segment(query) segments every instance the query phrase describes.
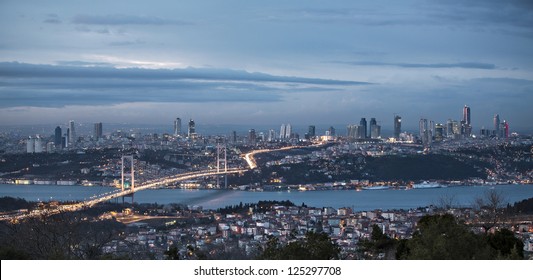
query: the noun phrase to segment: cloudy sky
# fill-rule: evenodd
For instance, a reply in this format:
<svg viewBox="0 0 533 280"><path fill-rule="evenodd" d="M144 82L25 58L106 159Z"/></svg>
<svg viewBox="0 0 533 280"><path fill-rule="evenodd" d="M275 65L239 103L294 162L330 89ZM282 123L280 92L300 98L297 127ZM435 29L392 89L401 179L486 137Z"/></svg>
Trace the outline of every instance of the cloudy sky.
<svg viewBox="0 0 533 280"><path fill-rule="evenodd" d="M197 123L260 125L285 123L302 124L356 124L361 117L376 117L385 129L391 129L394 113L401 115L406 125L416 127L419 118L424 117L439 122L461 118L462 107L466 104L472 108L472 120L476 133L481 126L490 127L495 112L511 124L511 129L533 130L533 2L526 0L497 1L493 0L463 1L221 1L2 1L0 7L0 125L37 124L63 124L72 119L78 122L101 122L151 124L171 123L175 117L194 118Z"/></svg>

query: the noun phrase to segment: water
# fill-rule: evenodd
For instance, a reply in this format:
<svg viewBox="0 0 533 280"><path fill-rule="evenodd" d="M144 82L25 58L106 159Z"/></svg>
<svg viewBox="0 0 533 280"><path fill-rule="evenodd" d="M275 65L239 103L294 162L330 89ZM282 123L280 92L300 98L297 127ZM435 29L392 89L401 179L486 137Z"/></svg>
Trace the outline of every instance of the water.
<svg viewBox="0 0 533 280"><path fill-rule="evenodd" d="M198 205L208 209L214 209L230 205L235 205L241 202L246 203L256 202L260 200L289 200L298 205L304 203L309 206L318 207L352 207L356 211L379 209L407 209L432 205L438 205L441 198L452 197L454 206L472 206L475 198L482 197L488 190L493 189L502 194L507 204L533 197L533 185L500 185L498 186L467 186L427 189L395 190L391 189L383 190L366 190L362 191L346 190L293 192L254 192L238 191L204 190L162 189L140 191L135 193L134 201L140 203L156 203L160 204L179 203L190 205ZM33 201L44 201L57 200L62 201L83 200L95 195L100 195L116 190L115 188L107 187L61 186L53 185L0 185L0 197L5 196L18 197ZM126 199L131 202L131 197Z"/></svg>

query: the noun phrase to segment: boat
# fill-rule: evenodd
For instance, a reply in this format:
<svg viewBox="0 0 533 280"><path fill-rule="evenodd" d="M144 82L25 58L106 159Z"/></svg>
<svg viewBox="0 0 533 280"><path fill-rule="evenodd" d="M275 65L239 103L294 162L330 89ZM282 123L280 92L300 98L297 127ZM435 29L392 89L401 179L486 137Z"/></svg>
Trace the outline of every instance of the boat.
<svg viewBox="0 0 533 280"><path fill-rule="evenodd" d="M416 189L420 189L435 188L439 188L444 187L438 183L434 182L423 181L423 182L416 184L413 185L413 188Z"/></svg>
<svg viewBox="0 0 533 280"><path fill-rule="evenodd" d="M362 187L363 190L383 190L388 189L391 187L389 186L370 186L368 187Z"/></svg>

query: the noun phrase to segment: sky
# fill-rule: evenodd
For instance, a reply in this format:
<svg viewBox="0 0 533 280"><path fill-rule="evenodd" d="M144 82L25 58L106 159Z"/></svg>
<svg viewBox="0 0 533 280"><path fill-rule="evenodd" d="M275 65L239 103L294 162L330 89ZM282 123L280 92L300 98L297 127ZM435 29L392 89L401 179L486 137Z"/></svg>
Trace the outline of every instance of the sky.
<svg viewBox="0 0 533 280"><path fill-rule="evenodd" d="M474 133L482 127L491 128L494 113L508 121L512 130L533 131L533 2L525 0L369 1L200 1L19 1L1 0L0 8L0 125L65 124L70 120L82 123L102 122L106 123L171 124L177 116L185 120L192 118L199 124L279 125L283 123L301 124L358 124L361 117L375 117L385 130L391 130L394 114L401 115L405 127L417 127L420 117L444 124L448 119L461 120L464 105L471 107Z"/></svg>

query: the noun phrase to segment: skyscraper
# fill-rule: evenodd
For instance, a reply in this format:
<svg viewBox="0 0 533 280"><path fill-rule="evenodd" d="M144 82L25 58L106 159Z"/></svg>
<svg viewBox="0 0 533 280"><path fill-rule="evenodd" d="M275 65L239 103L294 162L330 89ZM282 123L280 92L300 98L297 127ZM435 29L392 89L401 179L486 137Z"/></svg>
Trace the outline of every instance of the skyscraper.
<svg viewBox="0 0 533 280"><path fill-rule="evenodd" d="M360 129L359 136L358 138L362 139L366 139L368 134L367 133L367 123L366 118L361 118L360 123Z"/></svg>
<svg viewBox="0 0 533 280"><path fill-rule="evenodd" d="M75 128L75 124L73 120L69 121L68 135L69 147L74 146L76 142L76 135Z"/></svg>
<svg viewBox="0 0 533 280"><path fill-rule="evenodd" d="M276 137L276 135L275 130L271 129L269 131L268 138L267 138L269 142L271 142L275 141Z"/></svg>
<svg viewBox="0 0 533 280"><path fill-rule="evenodd" d="M370 138L375 139L376 139L380 138L381 126L377 125L377 122L375 118L371 118L370 123Z"/></svg>
<svg viewBox="0 0 533 280"><path fill-rule="evenodd" d="M430 146L430 138L428 126L428 120L424 118L421 118L419 122L419 134L420 138L422 141L423 146L426 147Z"/></svg>
<svg viewBox="0 0 533 280"><path fill-rule="evenodd" d="M336 135L336 131L334 127L332 126L331 125L327 131L329 134L329 136L334 136Z"/></svg>
<svg viewBox="0 0 533 280"><path fill-rule="evenodd" d="M27 153L35 153L35 139L30 136L27 140L26 145L27 143Z"/></svg>
<svg viewBox="0 0 533 280"><path fill-rule="evenodd" d="M397 115L395 115L394 118L394 137L397 141L398 140L400 139L401 127L401 117Z"/></svg>
<svg viewBox="0 0 533 280"><path fill-rule="evenodd" d="M308 135L311 139L312 138L316 136L316 129L314 125L310 125L308 128Z"/></svg>
<svg viewBox="0 0 533 280"><path fill-rule="evenodd" d="M248 144L251 145L255 145L256 143L256 138L257 138L256 134L255 129L250 129L248 135Z"/></svg>
<svg viewBox="0 0 533 280"><path fill-rule="evenodd" d="M435 141L439 142L443 140L444 130L444 125L439 123L438 122L435 126L435 131L434 138L435 136Z"/></svg>
<svg viewBox="0 0 533 280"><path fill-rule="evenodd" d="M467 137L471 136L472 129L471 122L471 115L470 106L469 108L466 104L463 109L463 118L462 122L464 135Z"/></svg>
<svg viewBox="0 0 533 280"><path fill-rule="evenodd" d="M188 126L188 137L194 137L196 133L195 130L195 123L193 119L190 119Z"/></svg>
<svg viewBox="0 0 533 280"><path fill-rule="evenodd" d="M286 131L286 125L284 124L282 124L280 130L279 138L281 139L285 139Z"/></svg>
<svg viewBox="0 0 533 280"><path fill-rule="evenodd" d="M181 120L180 118L176 118L174 122L174 136L181 136L181 127L182 125Z"/></svg>
<svg viewBox="0 0 533 280"><path fill-rule="evenodd" d="M290 123L286 125L285 138L286 139L291 139L292 133L292 128Z"/></svg>
<svg viewBox="0 0 533 280"><path fill-rule="evenodd" d="M496 114L494 117L493 121L494 127L494 134L496 137L500 137L500 129L501 131L500 124L500 119L499 114Z"/></svg>
<svg viewBox="0 0 533 280"><path fill-rule="evenodd" d="M54 142L55 148L58 149L62 148L62 130L60 126L57 126L55 129Z"/></svg>
<svg viewBox="0 0 533 280"><path fill-rule="evenodd" d="M470 106L469 108L466 104L463 109L463 119L467 125L470 125L471 123L471 119Z"/></svg>
<svg viewBox="0 0 533 280"><path fill-rule="evenodd" d="M507 121L505 119L503 122L503 130L504 136L502 136L506 139L510 138L509 137L509 125Z"/></svg>
<svg viewBox="0 0 533 280"><path fill-rule="evenodd" d="M102 123L100 122L94 124L94 137L95 141L102 139L103 131Z"/></svg>

